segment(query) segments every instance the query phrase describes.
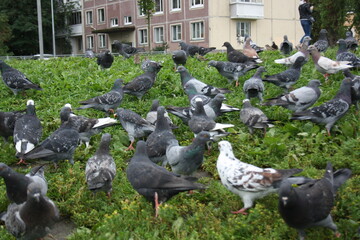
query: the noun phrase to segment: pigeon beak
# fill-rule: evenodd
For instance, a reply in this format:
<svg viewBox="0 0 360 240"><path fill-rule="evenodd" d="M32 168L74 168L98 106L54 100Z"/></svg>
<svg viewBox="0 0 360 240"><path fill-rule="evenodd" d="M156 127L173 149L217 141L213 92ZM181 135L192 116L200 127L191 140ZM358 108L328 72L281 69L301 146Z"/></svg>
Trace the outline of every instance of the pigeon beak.
<svg viewBox="0 0 360 240"><path fill-rule="evenodd" d="M36 193L33 195L36 201L39 202L40 200L40 193Z"/></svg>
<svg viewBox="0 0 360 240"><path fill-rule="evenodd" d="M116 118L117 118L118 115L116 113L113 115L115 119Z"/></svg>
<svg viewBox="0 0 360 240"><path fill-rule="evenodd" d="M287 204L288 197L282 197L282 201L285 207Z"/></svg>

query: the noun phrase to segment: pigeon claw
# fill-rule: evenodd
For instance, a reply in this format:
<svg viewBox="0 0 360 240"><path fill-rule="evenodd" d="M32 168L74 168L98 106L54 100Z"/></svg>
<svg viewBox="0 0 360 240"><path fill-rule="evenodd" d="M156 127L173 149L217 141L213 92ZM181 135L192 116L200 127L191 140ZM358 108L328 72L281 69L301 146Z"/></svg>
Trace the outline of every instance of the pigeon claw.
<svg viewBox="0 0 360 240"><path fill-rule="evenodd" d="M243 208L237 211L233 211L230 213L237 214L248 215L247 211L246 213L247 208Z"/></svg>
<svg viewBox="0 0 360 240"><path fill-rule="evenodd" d="M335 236L336 238L340 238L341 237L341 233L339 232L335 232Z"/></svg>
<svg viewBox="0 0 360 240"><path fill-rule="evenodd" d="M155 218L157 218L159 214L159 205L158 198L158 194L156 191L154 195L155 209Z"/></svg>
<svg viewBox="0 0 360 240"><path fill-rule="evenodd" d="M135 148L133 146L133 142L134 144L133 140L130 145L129 144L128 148L125 149L125 151L135 150Z"/></svg>
<svg viewBox="0 0 360 240"><path fill-rule="evenodd" d="M21 164L28 165L28 163L26 163L24 159L21 159L15 164L20 165Z"/></svg>

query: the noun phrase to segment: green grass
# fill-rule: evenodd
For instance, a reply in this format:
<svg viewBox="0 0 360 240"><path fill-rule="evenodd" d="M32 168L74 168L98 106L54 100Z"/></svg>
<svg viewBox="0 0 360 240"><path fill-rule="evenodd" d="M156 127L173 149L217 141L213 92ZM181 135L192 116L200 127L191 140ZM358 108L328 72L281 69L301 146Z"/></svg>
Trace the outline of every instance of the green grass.
<svg viewBox="0 0 360 240"><path fill-rule="evenodd" d="M112 196L109 200L104 193L98 193L95 197L87 190L84 173L86 161L96 151L101 135L93 136L90 149L85 149L84 145L78 147L75 153L75 163L72 167L67 161L60 163L57 170L50 164L46 171L46 175L49 185L48 195L59 207L62 217L69 218L77 225L77 230L68 238L74 240L109 239L297 239L297 232L284 223L277 210L277 196L274 194L258 200L248 216L234 215L229 212L240 209L243 205L239 197L230 192L220 183L216 168L218 152L216 143L206 158L201 170L207 172L210 177L203 177L199 181L207 185L209 189L193 194L181 193L160 207L160 218L154 219L154 211L151 204L133 190L126 177L125 168L133 153L124 151L129 143L126 133L120 125L103 130L112 134L111 152L117 164L117 173L114 183ZM332 136L328 138L324 127L305 121L288 121L291 111L278 107L260 107L256 98L251 102L262 109L270 119L277 120L274 128L268 130L266 137L259 131L250 136L247 128L240 122L238 113L230 113L219 118L218 122L235 124L232 131L239 133L226 138L233 146L236 156L243 161L262 167L285 168L303 168L302 175L318 179L323 175L326 162L331 161L335 168L350 168L353 172L353 176L339 191L332 214L342 234L342 239L354 239L360 222L360 139L359 135L360 123L359 117L353 105L346 115L332 128ZM20 95L14 96L4 84L0 84L0 92L2 99L0 106L1 111L24 109L29 98L33 99L44 130L43 139L51 134L60 125L59 112L65 103L71 103L74 109L79 106L78 102L108 91L112 86L115 79L121 78L128 82L141 73L140 66L133 63L133 59L124 60L120 57L116 57L112 67L102 72L93 59L70 57L53 59L46 61L24 60L11 60L6 62L24 73L28 78L42 86L44 91L27 91L26 96ZM187 106L187 98L182 90L179 74L173 71L173 63L169 55L153 55L151 59L164 62L153 88L140 101L135 97L126 95L121 106L132 110L145 117L153 99L158 98L162 105ZM238 88L230 84L213 68L206 67L207 63L189 59L186 66L193 76L215 86L229 88L234 91L227 95L227 103L240 108L243 100L242 83L252 75L253 71L242 77ZM325 83L323 76L315 70L312 59L303 68L301 78L294 87L305 86L310 79L320 79L322 83L322 94L316 106L332 98L336 93L343 78L341 73L333 75ZM285 70L284 66L275 64L273 60L282 57L278 52L260 53L269 75ZM0 151L1 161L14 167L17 161L13 144L6 144L0 141ZM189 129L178 118L171 116L175 123L181 127L173 131L182 145L189 144L193 136ZM307 231L308 239L334 239L332 231L322 228L314 228ZM5 211L8 204L3 180L0 178L0 211ZM265 83L265 98L277 96L283 91L274 85ZM88 109L75 111L76 114L92 117L103 117L104 113ZM224 52L206 55L211 60L226 60ZM2 224L0 228L0 240L11 238ZM335 59L336 49L330 49L325 55ZM27 173L29 167L17 168L17 171Z"/></svg>

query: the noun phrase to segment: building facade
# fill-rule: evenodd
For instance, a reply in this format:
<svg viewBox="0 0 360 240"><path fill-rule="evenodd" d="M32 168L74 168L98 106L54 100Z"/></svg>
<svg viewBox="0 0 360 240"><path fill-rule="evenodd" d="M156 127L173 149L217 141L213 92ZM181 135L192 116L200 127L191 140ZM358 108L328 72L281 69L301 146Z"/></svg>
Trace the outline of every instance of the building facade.
<svg viewBox="0 0 360 240"><path fill-rule="evenodd" d="M150 30L151 40L151 49L166 43L170 50L178 49L178 43L182 41L207 47L215 47L221 50L224 42L229 41L236 48L240 48L245 35L249 35L260 47L273 42L278 44L282 43L283 36L287 35L291 42L298 43L303 34L298 15L298 0L154 0L156 6L151 21L151 26L149 30L145 16L138 5L137 0L81 0L81 33L72 39L73 53L82 53L87 49L91 49L96 52L112 48L112 41L117 40L128 43L134 46L147 48L149 39L147 34Z"/></svg>

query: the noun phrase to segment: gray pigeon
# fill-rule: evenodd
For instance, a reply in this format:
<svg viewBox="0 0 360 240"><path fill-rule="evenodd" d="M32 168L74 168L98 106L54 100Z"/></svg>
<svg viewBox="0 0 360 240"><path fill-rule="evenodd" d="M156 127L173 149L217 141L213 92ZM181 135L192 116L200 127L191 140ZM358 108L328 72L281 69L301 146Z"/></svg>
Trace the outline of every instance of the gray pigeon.
<svg viewBox="0 0 360 240"><path fill-rule="evenodd" d="M306 63L304 57L301 56L296 59L294 64L288 69L282 72L272 75L265 75L265 78L263 78L263 81L268 82L285 89L286 89L287 92L293 84L294 85L300 77L301 71L302 66Z"/></svg>
<svg viewBox="0 0 360 240"><path fill-rule="evenodd" d="M158 99L154 99L152 103L152 105L149 112L147 114L145 119L151 123L151 124L156 125L157 117L157 110L160 105L159 101ZM168 114L168 113L165 109L165 111L164 115L167 121L171 128L171 129L175 129L179 127L172 123L172 121Z"/></svg>
<svg viewBox="0 0 360 240"><path fill-rule="evenodd" d="M229 84L233 81L237 82L235 83L237 87L239 83L238 81L240 76L242 76L246 74L250 70L258 68L259 66L253 63L238 63L219 61L215 61L213 60L208 63L209 66L212 66L216 68L221 75L228 79Z"/></svg>
<svg viewBox="0 0 360 240"><path fill-rule="evenodd" d="M337 227L333 221L330 213L335 203L335 196L338 189L351 175L351 170L347 169L340 169L334 172L331 163L328 163L323 178L311 181L298 187L294 188L288 180L282 181L279 191L279 202L278 206L280 214L288 226L297 229L301 240L305 240L305 229L316 226L320 226L329 228L334 231L336 237L340 237L340 233L338 232Z"/></svg>
<svg viewBox="0 0 360 240"><path fill-rule="evenodd" d="M252 106L249 99L244 99L243 102L243 106L240 112L240 119L248 128L251 134L253 134L253 129L255 128L259 128L264 130L264 136L266 133L266 129L274 126L264 113L258 108Z"/></svg>
<svg viewBox="0 0 360 240"><path fill-rule="evenodd" d="M352 51L356 51L356 48L357 50L359 44L357 39L353 37L353 33L352 31L348 31L347 30L346 35L345 41L348 49Z"/></svg>
<svg viewBox="0 0 360 240"><path fill-rule="evenodd" d="M111 91L99 96L97 96L87 100L78 102L83 106L79 106L78 110L82 109L91 108L98 110L103 111L107 113L110 112L114 113L114 111L121 103L123 99L123 86L122 88L123 80L121 79L116 79L111 90Z"/></svg>
<svg viewBox="0 0 360 240"><path fill-rule="evenodd" d="M173 50L172 56L172 60L173 60L175 64L175 68L177 69L179 65L185 65L187 60L187 55L185 51L181 50L175 50L174 52Z"/></svg>
<svg viewBox="0 0 360 240"><path fill-rule="evenodd" d="M147 67L145 73L140 75L136 77L130 82L126 83L124 87L123 86L124 93L136 96L140 100L144 94L151 89L155 82L157 74L163 66L161 64L153 61L151 61Z"/></svg>
<svg viewBox="0 0 360 240"><path fill-rule="evenodd" d="M204 159L204 155L206 144L210 139L210 135L207 131L202 131L195 137L190 145L186 146L180 146L177 140L172 141L168 146L166 150L166 156L173 172L178 174L187 175L192 175L202 164Z"/></svg>
<svg viewBox="0 0 360 240"><path fill-rule="evenodd" d="M138 52L137 48L131 46L127 44L121 43L120 41L116 40L115 40L112 45L116 48L120 55L121 55L125 58L124 59L130 58L130 57Z"/></svg>
<svg viewBox="0 0 360 240"><path fill-rule="evenodd" d="M254 75L249 79L245 81L243 86L243 90L247 99L258 97L261 103L263 100L263 95L265 88L261 77L262 73L266 71L264 67L260 66L262 67L259 67Z"/></svg>
<svg viewBox="0 0 360 240"><path fill-rule="evenodd" d="M103 69L109 68L111 67L114 60L114 58L112 54L111 54L109 50L106 50L100 53L100 54L96 56L97 58L97 64Z"/></svg>
<svg viewBox="0 0 360 240"><path fill-rule="evenodd" d="M184 42L180 42L179 45L181 48L181 50L185 51L188 57L189 56L193 57L197 54L203 56L209 52L215 50L216 48L214 47L208 48L196 46L197 45L188 44Z"/></svg>
<svg viewBox="0 0 360 240"><path fill-rule="evenodd" d="M273 98L268 99L263 105L268 106L280 106L288 109L292 111L297 112L304 111L315 103L319 98L321 94L319 87L321 84L319 80L311 80L308 85L294 90L286 94Z"/></svg>
<svg viewBox="0 0 360 240"><path fill-rule="evenodd" d="M321 29L319 33L319 37L317 41L313 44L318 50L320 52L325 52L329 46L328 40L327 37L327 33L328 33L326 29Z"/></svg>
<svg viewBox="0 0 360 240"><path fill-rule="evenodd" d="M284 35L283 39L284 39L282 43L280 45L280 52L285 55L286 55L290 54L293 50L293 44L290 42L289 41L287 35Z"/></svg>
<svg viewBox="0 0 360 240"><path fill-rule="evenodd" d="M343 71L345 72L344 73L345 77L351 78L352 79L351 94L351 98L352 102L356 107L357 110L359 110L358 101L359 103L360 97L360 76L352 74L348 69Z"/></svg>
<svg viewBox="0 0 360 240"><path fill-rule="evenodd" d="M127 178L134 189L140 194L145 197L148 201L152 202L155 209L155 217L158 216L159 205L165 202L174 196L181 192L198 189L205 189L206 187L198 183L193 182L197 178L189 177L184 177L171 172L160 166L152 162L149 158L146 151L146 143L140 140L137 144L135 153L130 162L126 170Z"/></svg>
<svg viewBox="0 0 360 240"><path fill-rule="evenodd" d="M5 142L7 142L9 137L12 136L13 136L14 129L16 120L24 115L24 112L27 110L21 110L21 111L1 112L0 113L0 136L2 136Z"/></svg>
<svg viewBox="0 0 360 240"><path fill-rule="evenodd" d="M326 57L322 56L315 46L311 45L307 48L310 53L314 62L316 70L323 74L324 74L325 80L327 80L329 75L332 74L336 73L343 70L348 69L353 67L350 63L349 61L335 61Z"/></svg>
<svg viewBox="0 0 360 240"><path fill-rule="evenodd" d="M35 106L33 100L27 100L27 111L25 115L21 117L15 122L13 138L16 151L16 155L20 160L18 164L26 162L22 159L23 155L35 148L35 147L39 142L42 136L42 127L41 123L36 114Z"/></svg>
<svg viewBox="0 0 360 240"><path fill-rule="evenodd" d="M15 171L5 164L0 162L0 176L3 178L5 183L7 196L10 201L17 204L21 204L27 200L27 189L28 185L32 182L36 182L41 186L42 194L46 194L48 189L46 180L44 174L43 166L36 167L32 168L28 174L24 175Z"/></svg>
<svg viewBox="0 0 360 240"><path fill-rule="evenodd" d="M85 171L85 175L88 189L95 193L99 191L104 191L109 198L112 190L112 182L115 177L116 173L116 165L113 158L110 154L110 146L111 136L108 132L102 135L100 144L98 149L94 155L87 160Z"/></svg>
<svg viewBox="0 0 360 240"><path fill-rule="evenodd" d="M88 58L95 58L96 56L92 50L91 49L87 49L85 52L85 57Z"/></svg>
<svg viewBox="0 0 360 240"><path fill-rule="evenodd" d="M252 58L248 57L241 52L234 49L230 43L228 42L226 42L222 45L225 46L227 49L227 59L229 62L240 63L246 63L251 62L256 63L260 63L263 62L259 59Z"/></svg>
<svg viewBox="0 0 360 240"><path fill-rule="evenodd" d="M179 66L176 72L180 73L180 76L183 88L185 88L188 84L192 88L196 90L196 94L204 95L206 96L213 97L219 93L228 93L232 92L228 89L224 88L220 88L214 87L203 82L193 77L184 66Z"/></svg>
<svg viewBox="0 0 360 240"><path fill-rule="evenodd" d="M345 40L341 39L340 38L337 42L339 47L337 53L336 57L336 61L349 61L352 66L356 68L359 67L360 67L360 57L357 57L354 53L348 52L347 46Z"/></svg>
<svg viewBox="0 0 360 240"><path fill-rule="evenodd" d="M117 120L109 117L103 118L88 118L84 116L80 116L76 115L71 112L72 108L71 104L65 104L65 105L61 110L60 114L60 118L62 123L67 122L70 116L73 120L76 128L79 133L80 143L84 142L87 149L89 146L90 140L92 136L97 134L101 132L104 128L115 125L120 124Z"/></svg>
<svg viewBox="0 0 360 240"><path fill-rule="evenodd" d="M136 113L130 110L122 108L118 108L115 115L117 117L125 131L129 134L128 135L130 142L131 142L129 146L125 151L132 150L134 150L133 144L135 140L135 138L138 138L143 137L148 135L155 130L155 126L146 120Z"/></svg>
<svg viewBox="0 0 360 240"><path fill-rule="evenodd" d="M232 124L225 124L217 123L212 119L206 115L203 104L202 100L200 98L196 98L195 101L196 101L196 105L195 109L191 118L188 122L189 129L195 134L195 138L201 131L206 131L210 133L211 137L211 139L215 141L219 138L223 136L227 136L229 133L225 132L224 129L227 128L234 127L234 125Z"/></svg>
<svg viewBox="0 0 360 240"><path fill-rule="evenodd" d="M307 36L305 37L304 38L300 48L299 51L292 55L288 57L274 60L274 62L279 64L290 65L294 64L297 58L301 56L305 58L305 61L308 61L309 56L308 47L310 44L311 37Z"/></svg>
<svg viewBox="0 0 360 240"><path fill-rule="evenodd" d="M0 61L0 68L2 75L2 79L5 84L15 95L20 91L28 90L29 89L42 90L42 88L38 85L30 81L23 73L18 70L11 67L1 60Z"/></svg>
<svg viewBox="0 0 360 240"><path fill-rule="evenodd" d="M302 171L302 169L283 169L261 168L241 161L235 157L231 144L227 141L220 141L218 145L220 153L217 160L216 166L222 183L228 190L241 197L244 205L240 210L231 213L247 215L246 209L253 207L254 201L260 198L262 198L270 194L278 191L282 180ZM288 179L294 184L302 184L308 181L308 179L301 177L292 177Z"/></svg>
<svg viewBox="0 0 360 240"><path fill-rule="evenodd" d="M35 159L41 159L47 161L53 161L55 164L59 161L68 159L72 165L74 163L73 156L76 148L77 148L79 140L79 134L77 130L75 121L71 118L63 124L47 138L36 147L22 156L24 160Z"/></svg>
<svg viewBox="0 0 360 240"><path fill-rule="evenodd" d="M291 120L309 120L315 123L320 124L324 124L328 134L330 137L330 131L335 122L345 115L349 109L351 102L351 78L345 78L341 84L340 89L334 98L320 105L304 111L300 112L293 113Z"/></svg>
<svg viewBox="0 0 360 240"><path fill-rule="evenodd" d="M146 143L147 152L150 160L156 163L160 162L165 166L167 162L166 153L166 149L170 142L176 138L172 131L168 122L164 115L165 113L165 109L163 106L159 106L157 110L157 119L155 129L147 138Z"/></svg>
<svg viewBox="0 0 360 240"><path fill-rule="evenodd" d="M28 193L26 202L19 205L15 203L10 204L5 215L1 218L5 223L6 229L17 239L23 239L28 240L39 239L44 237L48 234L50 229L59 219L59 212L55 204L41 192L41 186L36 183L30 183L27 189Z"/></svg>

